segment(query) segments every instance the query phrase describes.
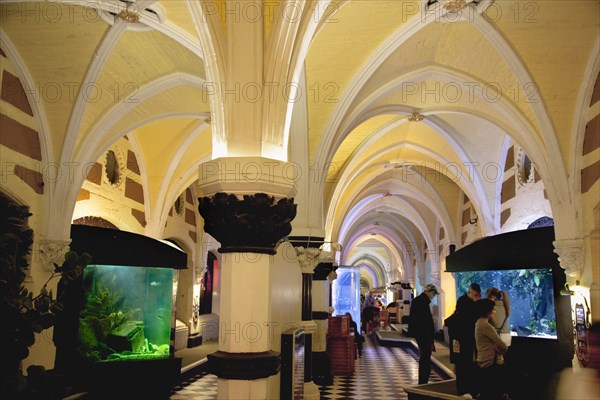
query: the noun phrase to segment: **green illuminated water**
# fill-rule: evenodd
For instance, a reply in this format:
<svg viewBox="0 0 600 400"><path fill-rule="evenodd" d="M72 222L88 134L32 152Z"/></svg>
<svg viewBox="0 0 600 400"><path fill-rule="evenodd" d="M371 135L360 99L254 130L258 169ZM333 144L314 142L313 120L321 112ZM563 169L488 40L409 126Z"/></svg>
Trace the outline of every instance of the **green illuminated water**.
<svg viewBox="0 0 600 400"><path fill-rule="evenodd" d="M98 265L91 265L85 268L83 279L85 294L85 304L80 314L78 347L80 355L87 360L95 362L168 358L170 354L170 343L173 279L173 270L166 268L151 268Z"/></svg>

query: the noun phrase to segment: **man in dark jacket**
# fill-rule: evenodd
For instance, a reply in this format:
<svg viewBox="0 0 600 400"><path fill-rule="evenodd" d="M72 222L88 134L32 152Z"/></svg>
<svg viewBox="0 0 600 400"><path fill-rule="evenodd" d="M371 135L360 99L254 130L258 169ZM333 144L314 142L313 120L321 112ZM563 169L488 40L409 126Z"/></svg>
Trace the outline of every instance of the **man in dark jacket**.
<svg viewBox="0 0 600 400"><path fill-rule="evenodd" d="M480 285L476 283L472 283L465 294L458 298L454 314L455 318L450 329L452 330L451 337L455 337L458 341L458 354L456 354L455 371L456 376L457 394L467 398L472 398L476 391L475 386L474 378L476 371L474 366L475 352L475 324L478 318L478 313L476 302L481 299L481 290Z"/></svg>
<svg viewBox="0 0 600 400"><path fill-rule="evenodd" d="M418 384L424 384L428 383L431 369L431 359L432 351L435 351L434 338L435 330L430 307L430 303L434 296L438 294L437 288L432 284L428 284L424 288L422 293L413 300L410 309L409 318L408 335L416 340L419 350L419 365Z"/></svg>

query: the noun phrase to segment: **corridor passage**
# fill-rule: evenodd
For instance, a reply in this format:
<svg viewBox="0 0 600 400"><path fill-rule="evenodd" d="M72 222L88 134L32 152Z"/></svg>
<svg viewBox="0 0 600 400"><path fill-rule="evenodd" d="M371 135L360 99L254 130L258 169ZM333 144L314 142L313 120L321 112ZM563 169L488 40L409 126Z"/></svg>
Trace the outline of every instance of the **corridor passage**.
<svg viewBox="0 0 600 400"><path fill-rule="evenodd" d="M364 345L363 356L355 361L355 373L351 376L335 376L333 385L320 387L321 400L337 399L358 400L362 399L369 400L407 400L407 395L401 387L417 384L418 364L418 353L410 347L386 347L379 345L374 338L367 337ZM175 388L169 400L211 400L216 399L217 387L217 376L203 372L199 372ZM448 379L432 369L430 383Z"/></svg>

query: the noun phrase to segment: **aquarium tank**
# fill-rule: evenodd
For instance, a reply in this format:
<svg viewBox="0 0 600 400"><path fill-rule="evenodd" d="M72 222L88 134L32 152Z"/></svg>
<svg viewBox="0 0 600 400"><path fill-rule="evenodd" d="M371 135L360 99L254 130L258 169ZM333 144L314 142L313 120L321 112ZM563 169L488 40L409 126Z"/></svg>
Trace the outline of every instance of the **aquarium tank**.
<svg viewBox="0 0 600 400"><path fill-rule="evenodd" d="M354 322L360 325L360 267L343 266L339 266L336 271L337 277L333 282L332 287L332 298L334 310L333 315L338 316L345 315L346 311L350 313Z"/></svg>
<svg viewBox="0 0 600 400"><path fill-rule="evenodd" d="M85 360L92 362L102 362L161 359L170 357L170 341L172 320L173 270L168 268L119 266L113 265L90 265L84 270L83 281L85 299L83 307L80 313L78 337L78 353Z"/></svg>
<svg viewBox="0 0 600 400"><path fill-rule="evenodd" d="M515 336L557 339L557 327L554 296L552 269L522 269L455 272L457 297L465 293L471 283L478 283L482 290L482 298L485 298L485 291L493 286L508 293L510 304L510 322L511 334Z"/></svg>

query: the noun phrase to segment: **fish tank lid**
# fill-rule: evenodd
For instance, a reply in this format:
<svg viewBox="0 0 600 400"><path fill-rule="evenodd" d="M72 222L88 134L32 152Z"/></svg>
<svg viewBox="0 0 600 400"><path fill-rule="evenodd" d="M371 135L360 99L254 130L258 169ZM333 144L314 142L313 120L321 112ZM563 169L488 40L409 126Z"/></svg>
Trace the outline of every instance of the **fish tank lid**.
<svg viewBox="0 0 600 400"><path fill-rule="evenodd" d="M533 269L542 268L552 268L560 266L557 255L554 251L553 241L555 240L554 227L550 226L515 231L482 238L454 252L446 257L446 272L478 271L489 270Z"/></svg>
<svg viewBox="0 0 600 400"><path fill-rule="evenodd" d="M106 228L71 224L71 241L70 249L80 254L87 251L92 257L94 265L114 265L169 268L178 269L187 269L187 254L174 246L153 238L135 233Z"/></svg>

